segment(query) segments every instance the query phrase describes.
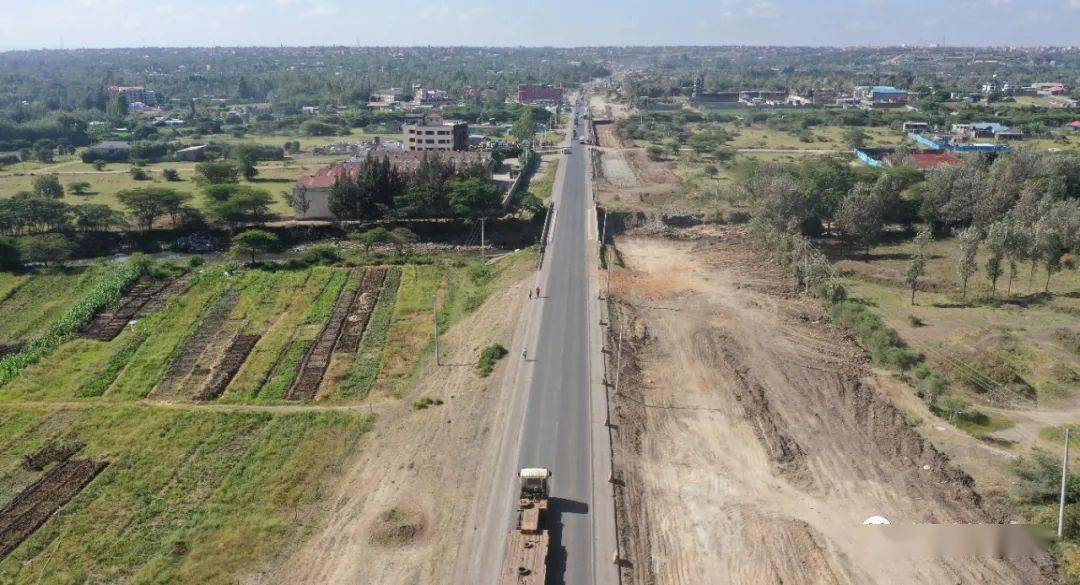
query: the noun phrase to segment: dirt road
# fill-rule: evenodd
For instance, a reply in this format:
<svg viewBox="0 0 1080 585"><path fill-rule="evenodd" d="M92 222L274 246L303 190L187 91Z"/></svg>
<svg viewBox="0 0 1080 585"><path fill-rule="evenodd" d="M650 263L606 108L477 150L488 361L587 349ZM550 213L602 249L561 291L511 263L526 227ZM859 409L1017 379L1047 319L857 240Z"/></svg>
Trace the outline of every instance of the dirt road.
<svg viewBox="0 0 1080 585"><path fill-rule="evenodd" d="M862 349L829 322L817 304L792 294L788 277L752 251L736 231L724 231L717 239L693 242L622 236L616 241L626 269L615 273L614 290L618 303L612 331L624 331L619 393L613 398L617 436L615 465L620 483L620 517L625 555L624 582L636 584L913 583L1049 583L1054 568L1044 555L1035 561L902 559L886 560L879 529L861 525L866 518L880 514L895 524L990 522L968 478L913 430L881 395Z"/></svg>

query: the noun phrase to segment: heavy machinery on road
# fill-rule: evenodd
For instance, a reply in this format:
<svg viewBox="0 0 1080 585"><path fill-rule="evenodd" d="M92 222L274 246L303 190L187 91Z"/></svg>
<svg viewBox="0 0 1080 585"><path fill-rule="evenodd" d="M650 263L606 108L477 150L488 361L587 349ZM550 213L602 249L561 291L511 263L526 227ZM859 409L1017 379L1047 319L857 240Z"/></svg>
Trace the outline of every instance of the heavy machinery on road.
<svg viewBox="0 0 1080 585"><path fill-rule="evenodd" d="M524 468L519 471L520 487L517 509L518 513L515 528L509 533L507 550L498 585L544 585L546 577L549 545L549 531L547 527L547 517L550 470L543 468Z"/></svg>

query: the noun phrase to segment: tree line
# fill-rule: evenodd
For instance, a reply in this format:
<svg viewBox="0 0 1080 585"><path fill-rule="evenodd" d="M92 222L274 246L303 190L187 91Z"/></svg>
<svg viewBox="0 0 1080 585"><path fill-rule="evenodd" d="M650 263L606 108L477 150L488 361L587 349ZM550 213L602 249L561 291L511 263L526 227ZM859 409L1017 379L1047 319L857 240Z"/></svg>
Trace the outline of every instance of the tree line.
<svg viewBox="0 0 1080 585"><path fill-rule="evenodd" d="M490 166L480 162L459 166L447 158L436 156L423 156L413 171L402 171L385 156L380 157L371 153L353 167L344 167L335 184L330 190L329 203L331 212L340 220L369 220L389 218L456 217L475 217L495 211L500 206L502 193L491 183Z"/></svg>

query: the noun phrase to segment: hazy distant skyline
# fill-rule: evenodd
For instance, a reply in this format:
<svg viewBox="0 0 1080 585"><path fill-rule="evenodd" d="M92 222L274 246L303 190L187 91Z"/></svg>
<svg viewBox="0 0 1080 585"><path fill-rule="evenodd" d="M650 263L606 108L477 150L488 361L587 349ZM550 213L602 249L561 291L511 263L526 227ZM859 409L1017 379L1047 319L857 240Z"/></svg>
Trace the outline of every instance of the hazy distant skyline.
<svg viewBox="0 0 1080 585"><path fill-rule="evenodd" d="M975 46L996 45L1080 45L1080 0L733 0L575 0L551 0L540 2L476 0L437 1L303 0L56 0L45 2L0 0L0 50L67 47L349 45L579 46L612 45L864 45L935 44Z"/></svg>

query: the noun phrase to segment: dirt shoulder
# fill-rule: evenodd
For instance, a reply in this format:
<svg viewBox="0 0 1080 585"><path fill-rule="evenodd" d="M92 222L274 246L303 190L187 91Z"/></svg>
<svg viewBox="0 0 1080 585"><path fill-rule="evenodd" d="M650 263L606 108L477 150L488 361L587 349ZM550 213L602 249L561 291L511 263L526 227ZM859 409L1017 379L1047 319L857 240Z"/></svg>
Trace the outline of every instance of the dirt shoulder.
<svg viewBox="0 0 1080 585"><path fill-rule="evenodd" d="M955 524L992 522L998 518L982 504L970 478L917 432L886 398L864 352L841 330L831 324L818 304L794 293L781 269L754 252L737 230L723 230L715 237L688 242L640 237L618 237L616 243L625 268L617 271L613 283L616 299L611 331L623 330L619 392L613 398L620 520L625 555L624 582L639 584L754 583L1053 583L1054 566L1046 555L1014 561L970 557L951 561L890 557L881 529L862 525L866 518L880 514L895 524Z"/></svg>
<svg viewBox="0 0 1080 585"><path fill-rule="evenodd" d="M503 360L489 378L478 378L473 366L481 348L495 342L509 347L527 299L524 280L491 297L482 307L449 330L442 339L444 367L426 366L406 397L372 396L371 401L376 420L373 430L365 439L365 449L350 462L326 512L328 520L277 571L272 581L283 583L375 583L384 584L451 583L458 551L467 549L462 542L472 537L468 516L475 500L487 496L479 492L492 428L506 411L500 382L512 360ZM419 409L412 404L424 397L443 402Z"/></svg>

